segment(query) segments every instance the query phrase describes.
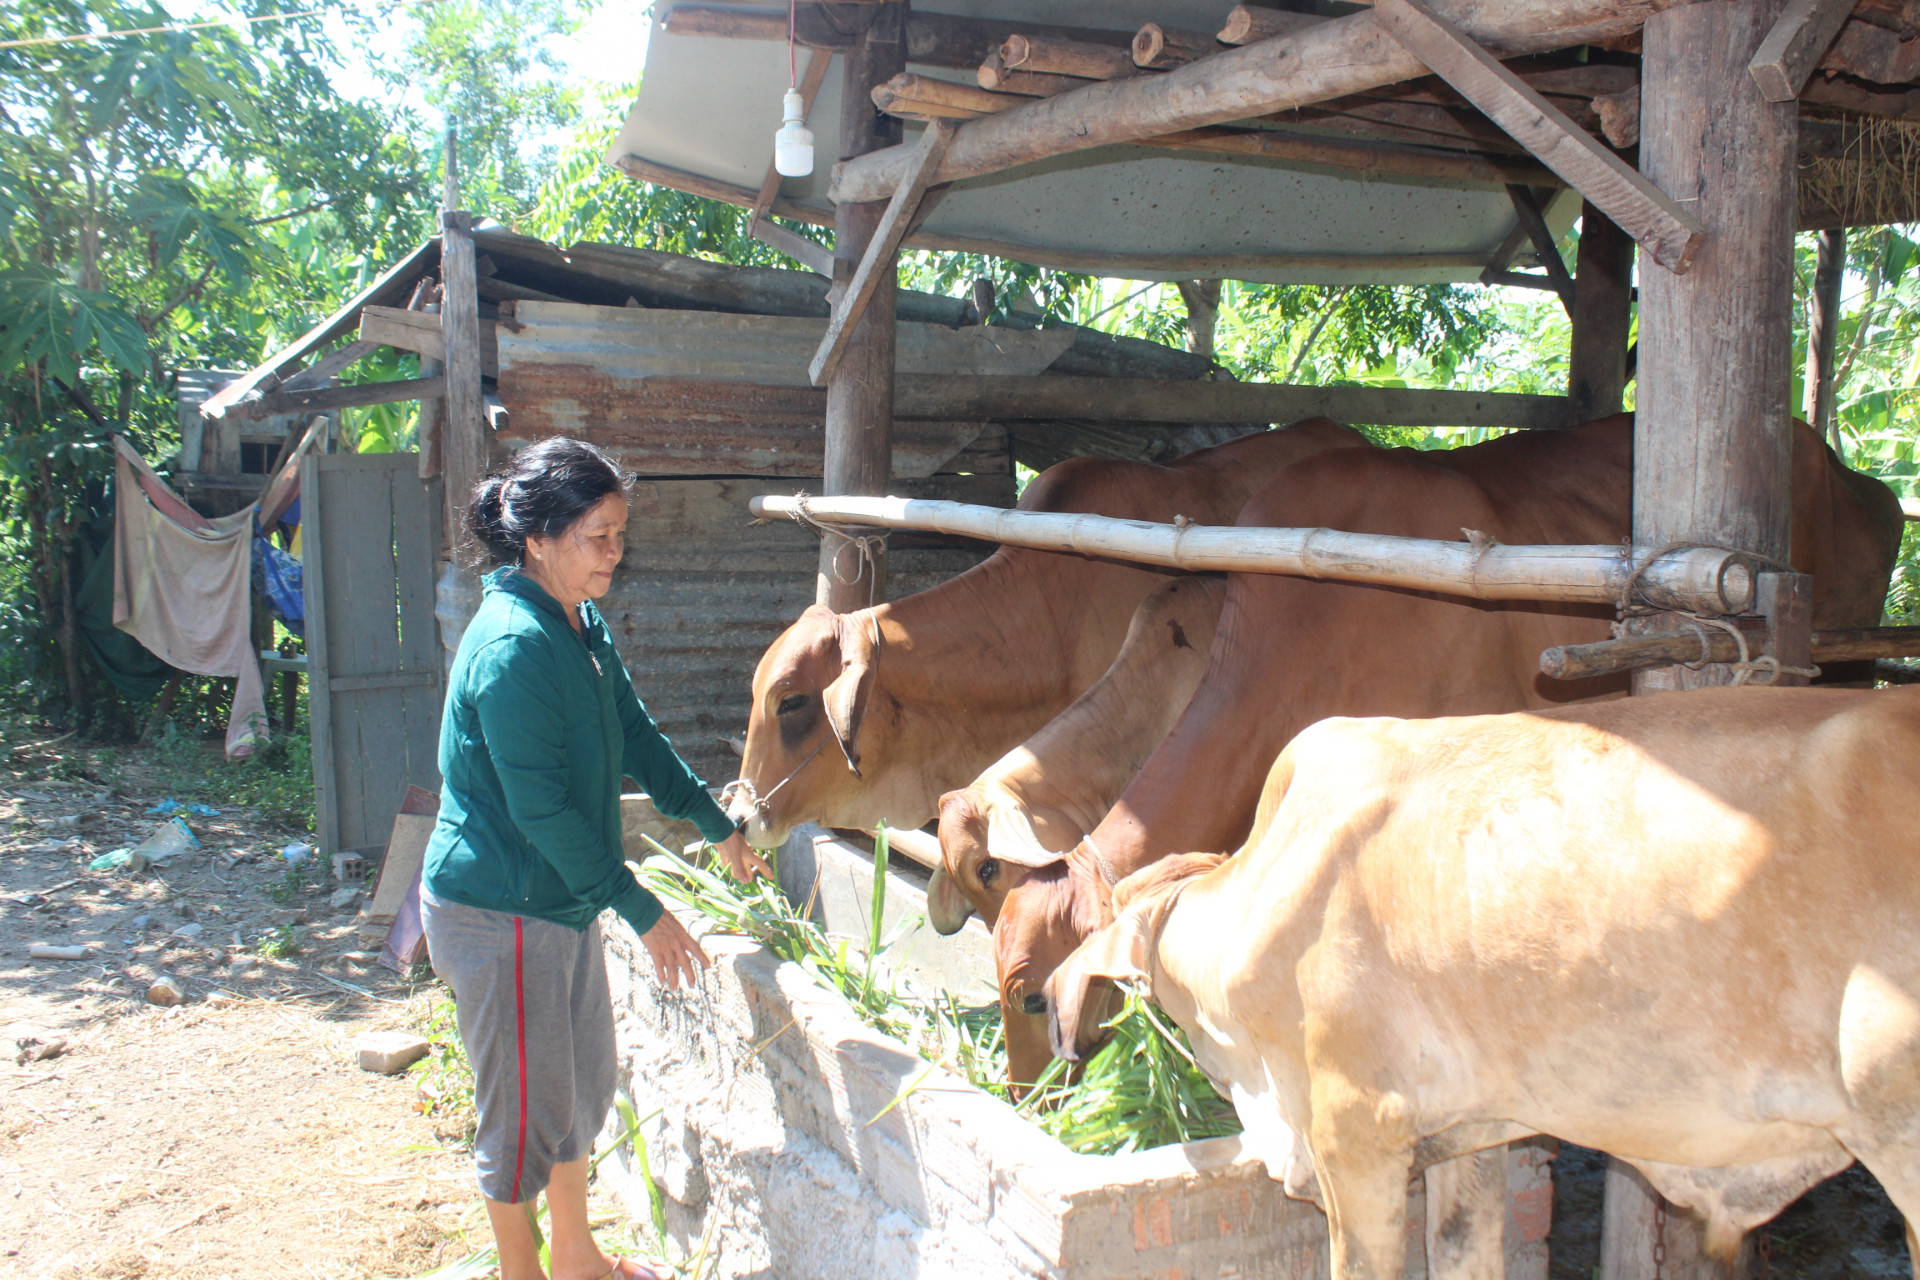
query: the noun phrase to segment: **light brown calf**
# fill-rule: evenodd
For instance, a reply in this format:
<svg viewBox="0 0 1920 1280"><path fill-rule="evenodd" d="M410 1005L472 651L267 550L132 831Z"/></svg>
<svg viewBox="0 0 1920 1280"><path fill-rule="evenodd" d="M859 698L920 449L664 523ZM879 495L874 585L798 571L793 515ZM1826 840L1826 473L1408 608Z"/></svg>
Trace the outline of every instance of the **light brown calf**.
<svg viewBox="0 0 1920 1280"><path fill-rule="evenodd" d="M1663 1196L1706 1217L1709 1249L1728 1258L1747 1231L1858 1158L1912 1223L1920 1211L1920 824L1920 690L1715 689L1509 715L1417 721L1333 719L1303 731L1272 766L1248 844L1235 856L1170 858L1125 880L1114 893L1118 916L1070 956L1047 987L1056 1051L1078 1060L1096 1044L1114 980L1140 980L1189 1034L1198 1062L1234 1101L1252 1144L1293 1193L1316 1194L1328 1213L1338 1280L1398 1280L1403 1267L1406 1178L1420 1165L1543 1132L1632 1162Z"/></svg>

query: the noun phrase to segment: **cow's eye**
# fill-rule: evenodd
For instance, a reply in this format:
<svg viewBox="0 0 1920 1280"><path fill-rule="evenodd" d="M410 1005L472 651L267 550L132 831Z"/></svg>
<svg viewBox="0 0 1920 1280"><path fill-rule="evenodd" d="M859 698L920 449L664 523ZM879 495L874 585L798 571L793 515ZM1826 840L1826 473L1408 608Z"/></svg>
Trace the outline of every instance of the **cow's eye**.
<svg viewBox="0 0 1920 1280"><path fill-rule="evenodd" d="M777 714L783 716L792 714L800 710L807 702L807 696L799 694L791 694L781 699L777 708Z"/></svg>
<svg viewBox="0 0 1920 1280"><path fill-rule="evenodd" d="M982 861L978 869L978 878L983 886L990 886L997 875L998 869L997 863L990 858Z"/></svg>

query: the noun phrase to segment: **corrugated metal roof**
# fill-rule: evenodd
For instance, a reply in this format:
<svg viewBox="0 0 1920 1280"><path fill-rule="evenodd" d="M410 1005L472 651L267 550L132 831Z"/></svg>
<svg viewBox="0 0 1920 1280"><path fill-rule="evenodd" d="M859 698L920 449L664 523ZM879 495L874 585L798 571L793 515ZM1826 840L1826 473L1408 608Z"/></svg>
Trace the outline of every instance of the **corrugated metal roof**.
<svg viewBox="0 0 1920 1280"><path fill-rule="evenodd" d="M825 320L523 302L499 331L500 396L509 411L508 442L533 440L557 434L581 436L614 450L627 467L642 474L752 474L808 477L820 474L824 444L825 391L809 386L807 366L824 330ZM1069 331L901 323L896 367L903 373L1033 375L1049 367L1075 343ZM894 422L894 475L902 477L932 476L981 435L987 423L904 419Z"/></svg>

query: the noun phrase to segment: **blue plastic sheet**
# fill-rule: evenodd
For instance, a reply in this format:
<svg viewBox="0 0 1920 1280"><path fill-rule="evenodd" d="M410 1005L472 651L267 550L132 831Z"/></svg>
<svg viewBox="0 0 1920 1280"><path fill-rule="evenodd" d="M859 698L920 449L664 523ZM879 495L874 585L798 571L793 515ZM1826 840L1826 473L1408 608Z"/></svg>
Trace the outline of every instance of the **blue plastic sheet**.
<svg viewBox="0 0 1920 1280"><path fill-rule="evenodd" d="M256 535L253 541L253 569L257 588L290 631L304 637L303 565L264 536Z"/></svg>

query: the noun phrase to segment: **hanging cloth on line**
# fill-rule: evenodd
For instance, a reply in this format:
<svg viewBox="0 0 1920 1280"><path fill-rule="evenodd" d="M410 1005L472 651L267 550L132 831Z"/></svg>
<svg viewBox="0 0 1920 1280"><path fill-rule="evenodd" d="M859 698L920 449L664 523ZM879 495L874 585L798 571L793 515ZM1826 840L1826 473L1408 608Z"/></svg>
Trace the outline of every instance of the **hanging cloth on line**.
<svg viewBox="0 0 1920 1280"><path fill-rule="evenodd" d="M226 517L207 519L190 510L121 437L116 435L114 624L172 666L191 673L237 679L225 744L228 757L244 756L267 737L263 682L251 638L251 582L253 506Z"/></svg>

